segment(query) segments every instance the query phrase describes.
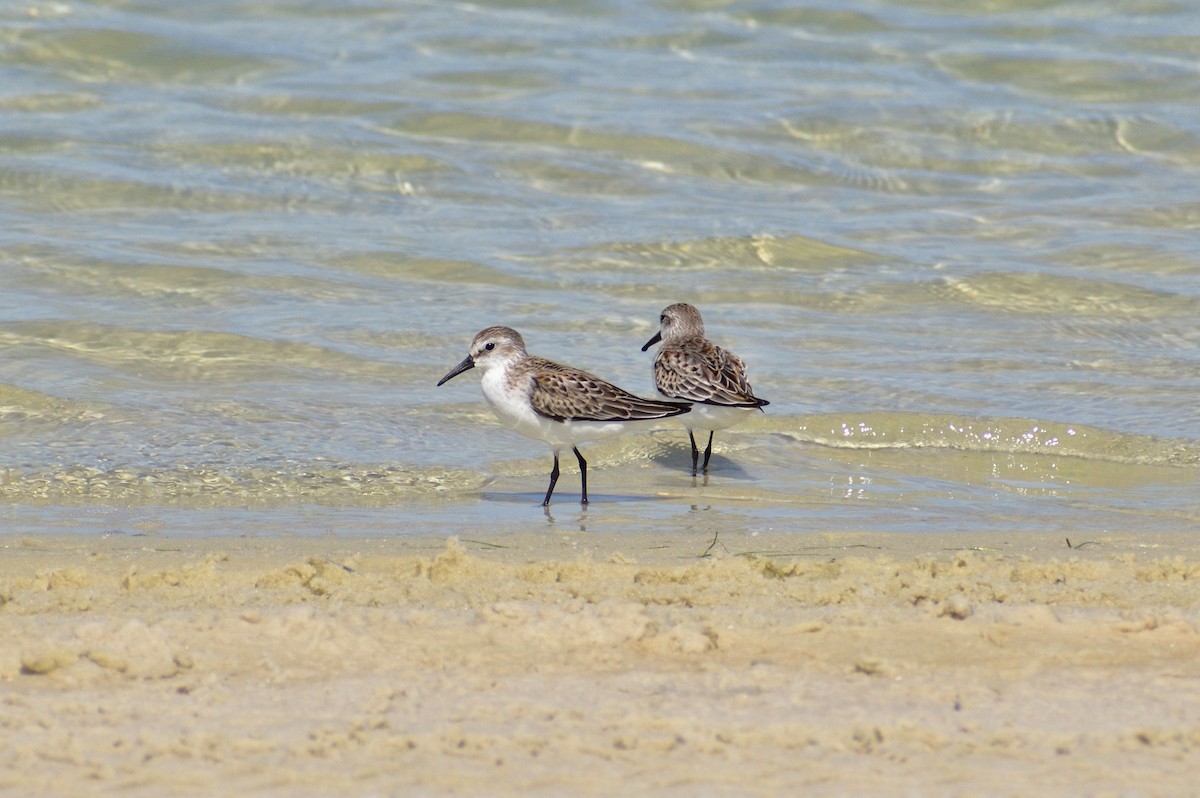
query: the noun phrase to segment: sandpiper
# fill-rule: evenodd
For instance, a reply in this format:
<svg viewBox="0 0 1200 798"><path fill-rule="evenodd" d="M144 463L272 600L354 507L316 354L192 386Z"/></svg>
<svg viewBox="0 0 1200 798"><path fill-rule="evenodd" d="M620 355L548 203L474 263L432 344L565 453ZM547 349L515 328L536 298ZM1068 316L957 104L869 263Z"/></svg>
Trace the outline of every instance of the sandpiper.
<svg viewBox="0 0 1200 798"><path fill-rule="evenodd" d="M520 434L546 442L554 452L554 463L543 505L548 507L559 475L559 454L564 447L571 446L581 468L582 504L587 506L587 464L576 445L581 442L621 433L630 423L660 419L687 413L691 403L642 398L586 372L539 357L528 355L522 335L509 327L493 326L480 331L473 339L468 356L438 381L438 387L467 370L478 366L482 370L481 386L486 399L501 422Z"/></svg>
<svg viewBox="0 0 1200 798"><path fill-rule="evenodd" d="M689 432L692 458L692 477L696 476L699 453L693 430L709 430L708 442L704 452L703 472L707 473L715 430L728 428L744 420L748 414L769 404L767 400L755 397L746 376L745 365L739 357L706 339L700 312L693 306L684 302L667 306L660 315L660 330L642 348L643 352L656 343L663 342L653 362L654 381L659 394L669 400L680 400L694 403L693 411L681 421Z"/></svg>

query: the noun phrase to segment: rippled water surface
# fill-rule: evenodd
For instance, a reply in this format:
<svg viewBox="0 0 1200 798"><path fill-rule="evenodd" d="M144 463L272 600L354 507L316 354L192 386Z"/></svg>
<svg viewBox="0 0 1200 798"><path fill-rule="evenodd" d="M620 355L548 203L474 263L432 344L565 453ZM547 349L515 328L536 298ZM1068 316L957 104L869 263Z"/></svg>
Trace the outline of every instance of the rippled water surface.
<svg viewBox="0 0 1200 798"><path fill-rule="evenodd" d="M752 529L1092 533L1200 526L1200 9L1170 0L823 2L214 2L116 1L0 5L0 524L8 534L72 531L141 534L467 533L542 526L599 532ZM713 339L741 354L769 411L718 437L710 478L692 482L685 432L671 427L586 447L593 504L581 514L574 465L565 471L548 521L540 506L550 465L549 449L497 426L471 373L434 388L484 325L513 325L535 351L648 394L650 354L639 352L667 303L696 303Z"/></svg>

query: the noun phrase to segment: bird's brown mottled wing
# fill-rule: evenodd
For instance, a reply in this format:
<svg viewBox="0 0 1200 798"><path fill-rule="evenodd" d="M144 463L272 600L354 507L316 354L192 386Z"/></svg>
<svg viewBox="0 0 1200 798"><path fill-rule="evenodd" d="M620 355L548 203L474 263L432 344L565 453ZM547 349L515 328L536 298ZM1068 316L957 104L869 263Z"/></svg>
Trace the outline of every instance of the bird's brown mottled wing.
<svg viewBox="0 0 1200 798"><path fill-rule="evenodd" d="M663 395L690 402L735 407L761 407L770 403L755 396L748 381L744 364L736 355L703 339L689 339L661 349L654 362L654 371L657 388Z"/></svg>
<svg viewBox="0 0 1200 798"><path fill-rule="evenodd" d="M533 408L539 415L559 421L614 421L647 420L670 417L690 411L690 404L642 398L590 374L540 358L529 358L528 362L532 376L530 399Z"/></svg>

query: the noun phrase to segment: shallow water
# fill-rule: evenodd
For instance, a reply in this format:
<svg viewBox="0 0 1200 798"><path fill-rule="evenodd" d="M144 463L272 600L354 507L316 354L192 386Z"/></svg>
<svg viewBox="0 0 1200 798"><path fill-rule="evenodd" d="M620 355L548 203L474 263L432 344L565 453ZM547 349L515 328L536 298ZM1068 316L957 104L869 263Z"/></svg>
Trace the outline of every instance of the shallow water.
<svg viewBox="0 0 1200 798"><path fill-rule="evenodd" d="M1200 267L1198 10L1159 0L1063 3L773 2L191 3L27 3L0 9L0 519L6 533L321 534L576 528L744 529L1095 533L1111 529L1194 529L1200 521ZM712 338L741 354L769 411L718 437L710 478L690 479L685 434L672 428L587 447L592 505L581 513L575 469L567 466L548 517L539 508L551 461L547 448L497 427L471 373L435 389L481 327L502 322L521 330L532 349L648 394L650 354L640 353L662 307L678 300L700 306Z"/></svg>

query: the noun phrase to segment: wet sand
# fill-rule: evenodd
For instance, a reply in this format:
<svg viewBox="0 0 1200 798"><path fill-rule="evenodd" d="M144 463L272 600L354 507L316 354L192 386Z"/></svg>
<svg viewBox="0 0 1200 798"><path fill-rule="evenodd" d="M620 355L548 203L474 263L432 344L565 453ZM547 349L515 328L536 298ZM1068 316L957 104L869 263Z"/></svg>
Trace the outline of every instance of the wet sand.
<svg viewBox="0 0 1200 798"><path fill-rule="evenodd" d="M1195 793L1200 763L1200 544L1190 535L1129 534L1066 540L1058 534L973 536L740 534L729 530L717 540L651 534L463 534L460 539L60 537L0 541L0 795L69 795L115 791L127 796L225 794L248 796L432 794L803 794L1039 795Z"/></svg>

